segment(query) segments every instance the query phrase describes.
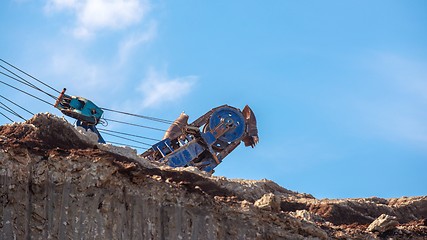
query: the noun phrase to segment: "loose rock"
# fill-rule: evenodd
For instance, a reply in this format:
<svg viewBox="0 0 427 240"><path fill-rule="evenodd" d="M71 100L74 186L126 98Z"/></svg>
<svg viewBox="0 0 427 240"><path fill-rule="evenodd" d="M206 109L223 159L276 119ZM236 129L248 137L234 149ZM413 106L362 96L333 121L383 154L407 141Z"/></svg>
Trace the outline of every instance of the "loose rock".
<svg viewBox="0 0 427 240"><path fill-rule="evenodd" d="M277 212L280 211L280 198L272 193L269 193L265 194L258 200L253 205L261 209L266 210Z"/></svg>
<svg viewBox="0 0 427 240"><path fill-rule="evenodd" d="M396 219L396 217L395 216L391 216L384 214L382 214L368 226L367 231L373 232L377 232L382 233L395 228L399 223Z"/></svg>

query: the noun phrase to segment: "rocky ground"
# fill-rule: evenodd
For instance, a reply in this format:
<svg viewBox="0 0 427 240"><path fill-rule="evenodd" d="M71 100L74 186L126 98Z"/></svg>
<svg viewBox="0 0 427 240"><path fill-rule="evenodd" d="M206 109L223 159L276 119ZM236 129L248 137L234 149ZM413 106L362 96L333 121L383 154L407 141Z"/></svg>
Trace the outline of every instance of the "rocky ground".
<svg viewBox="0 0 427 240"><path fill-rule="evenodd" d="M290 191L269 180L238 180L211 176L191 168L172 169L148 162L129 149L95 143L90 135L83 135L64 120L49 114L39 114L26 122L0 126L0 239L427 239L427 196L386 199L376 197L355 199L317 199L310 195Z"/></svg>

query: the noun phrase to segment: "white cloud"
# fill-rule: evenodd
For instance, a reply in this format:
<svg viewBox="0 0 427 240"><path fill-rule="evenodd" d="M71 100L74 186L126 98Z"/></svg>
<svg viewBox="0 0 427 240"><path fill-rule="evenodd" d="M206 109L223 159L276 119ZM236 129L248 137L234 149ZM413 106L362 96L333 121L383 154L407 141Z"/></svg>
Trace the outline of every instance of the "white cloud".
<svg viewBox="0 0 427 240"><path fill-rule="evenodd" d="M64 10L65 9L77 9L78 3L81 1L77 0L48 0L46 5L45 8L48 12Z"/></svg>
<svg viewBox="0 0 427 240"><path fill-rule="evenodd" d="M140 22L150 9L150 5L148 1L144 0L49 0L45 6L45 10L48 12L54 12L68 10L74 14L76 18L74 27L72 31L75 37L86 39L87 38L91 38L95 32L106 29L121 29Z"/></svg>
<svg viewBox="0 0 427 240"><path fill-rule="evenodd" d="M77 51L73 51L71 48L66 51L61 51L60 53L52 55L52 56L47 65L50 66L49 71L50 78L55 79L55 83L59 88L68 87L68 94L73 95L77 95L89 98L102 98L107 90L110 95L120 87L120 76L115 69L100 63L96 63L89 61Z"/></svg>
<svg viewBox="0 0 427 240"><path fill-rule="evenodd" d="M169 78L166 73L159 72L154 70L155 69L150 69L148 72L146 77L142 83L137 90L143 93L144 98L141 105L142 108L153 107L159 106L165 104L169 102L173 102L178 101L190 92L197 80L197 76L189 76L173 78Z"/></svg>
<svg viewBox="0 0 427 240"><path fill-rule="evenodd" d="M43 40L49 43L47 61L52 68L48 69L60 83L76 90L81 94L89 93L91 97L101 90L112 89L108 91L121 91L126 81L123 77L123 65L127 64L132 55L141 45L150 41L156 36L157 28L156 21L152 20L148 22L142 21L150 9L149 0L46 0L45 9L46 13L59 13L66 16L71 16L73 23L65 26L68 32L79 38L90 38L100 31L128 28L123 31L114 32L110 47L104 49L101 57L88 57L93 51L92 46L98 46L99 39L92 39L95 41L84 42L65 36L65 38L55 38L55 41ZM56 21L65 21L59 17L55 16ZM105 59L105 55L112 56ZM123 84L119 84L120 79Z"/></svg>
<svg viewBox="0 0 427 240"><path fill-rule="evenodd" d="M87 97L95 101L102 106L107 106L118 102L121 110L131 105L132 112L147 108L154 108L163 104L168 104L178 101L191 91L197 80L196 76L171 77L164 71L149 70L141 83L133 83L129 68L135 75L134 64L130 60L142 45L154 39L157 34L157 22L146 17L150 7L149 0L47 0L45 11L50 14L63 13L72 17L73 24L66 27L78 38L88 38L95 41L82 42L72 38L67 38L62 41L56 41L49 44L49 48L53 53L49 56L50 76L58 80L57 84L62 87L62 85L70 88L69 93ZM89 58L92 46L96 46L99 40L93 38L97 32L109 30L123 29L127 31L116 31L112 40L114 46L105 49L102 58L93 57ZM143 98L139 98L139 105L136 110L130 95L122 93L128 93L131 88L143 94ZM137 69L145 69L145 66L138 66L135 73L139 74ZM104 58L106 54L110 58Z"/></svg>
<svg viewBox="0 0 427 240"><path fill-rule="evenodd" d="M136 48L142 44L151 41L156 36L156 32L157 26L155 22L151 22L148 27L148 29L144 32L142 32L131 35L126 39L121 42L119 46L119 61L120 65L124 64L135 49Z"/></svg>

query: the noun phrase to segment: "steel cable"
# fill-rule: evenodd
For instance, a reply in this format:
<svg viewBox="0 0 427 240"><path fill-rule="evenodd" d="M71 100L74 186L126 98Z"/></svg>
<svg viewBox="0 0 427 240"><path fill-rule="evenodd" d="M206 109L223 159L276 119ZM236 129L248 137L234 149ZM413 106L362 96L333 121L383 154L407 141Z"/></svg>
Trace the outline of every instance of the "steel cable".
<svg viewBox="0 0 427 240"><path fill-rule="evenodd" d="M0 113L2 115L6 118L12 122L15 122L13 120L1 112Z"/></svg>
<svg viewBox="0 0 427 240"><path fill-rule="evenodd" d="M0 83L2 83L14 89L26 94L43 102L49 105L53 106L53 104L52 104L47 101L33 95L23 90L19 89L18 88L11 85L0 80Z"/></svg>
<svg viewBox="0 0 427 240"><path fill-rule="evenodd" d="M35 89L53 98L54 99L56 99L56 96L52 95L41 89L36 86L18 75L11 71L1 65L0 66L0 67L4 69L15 76L15 77L9 75L1 71L0 70L0 74L3 74L5 76L9 77L9 78L19 82L30 87ZM18 77L20 79L17 79ZM16 76L17 78L15 78Z"/></svg>
<svg viewBox="0 0 427 240"><path fill-rule="evenodd" d="M130 123L125 122L111 119L103 118L104 120L114 122L128 125L135 126L148 129L159 131L165 132L167 130L151 127L143 125L136 124Z"/></svg>
<svg viewBox="0 0 427 240"><path fill-rule="evenodd" d="M0 102L0 105L3 105L1 106L0 107L1 108L14 115L24 120L25 121L27 120L24 118L16 112L6 105L4 103Z"/></svg>
<svg viewBox="0 0 427 240"><path fill-rule="evenodd" d="M105 108L101 108L102 110L109 111L122 114L129 115L131 116L138 117L149 120L163 123L167 124L171 124L174 122L169 120L159 118L151 117L137 114L129 113L121 111Z"/></svg>
<svg viewBox="0 0 427 240"><path fill-rule="evenodd" d="M0 64L0 68L1 67L10 73L19 78L20 79L18 79L0 71L2 74L14 80L31 87L42 92L55 99L57 97L44 91L36 86L25 79L16 74L12 71ZM143 118L148 120L155 121L167 124L171 124L174 122L169 120L158 118L147 116L120 111L106 108L100 108L106 111L109 111L127 115ZM38 79L8 62L2 59L0 59L0 61L15 69L33 79L54 91L58 93L60 93L60 92L44 82Z"/></svg>
<svg viewBox="0 0 427 240"><path fill-rule="evenodd" d="M152 144L150 144L143 142L132 139L117 135L105 132L103 134L109 135L115 137L123 139L134 142L142 144L148 146L152 146Z"/></svg>
<svg viewBox="0 0 427 240"><path fill-rule="evenodd" d="M34 113L33 113L21 106L15 103L9 99L1 95L0 96L0 97L4 99L18 107L32 115L34 115Z"/></svg>
<svg viewBox="0 0 427 240"><path fill-rule="evenodd" d="M112 130L105 129L101 128L96 128L101 132L110 132L124 135L129 136L135 137L139 138L144 139L155 141L160 141L162 140L146 137L145 137L137 135L126 133L121 132Z"/></svg>
<svg viewBox="0 0 427 240"><path fill-rule="evenodd" d="M2 59L0 59L0 61L1 61L12 67L17 70L33 79L37 81L45 86L58 93L59 93L61 92L57 90L52 87L51 86L36 78L22 70L13 65Z"/></svg>
<svg viewBox="0 0 427 240"><path fill-rule="evenodd" d="M47 95L54 99L58 99L55 96L41 89L27 80L0 64L0 67L4 69L15 76L14 77L4 72L0 71L1 74L20 83L42 92ZM107 108L101 108L102 110L123 114L128 115L145 119L162 123L167 124L171 124L174 122L169 120L147 116L120 111ZM0 58L0 61L40 83L54 91L60 94L60 92L49 85L31 75L15 66L4 60ZM18 88L5 82L0 80L0 83L4 84L14 89L26 94L43 102L53 107L53 104L25 91ZM107 119L103 118L106 120L119 123L150 129L160 131L166 131L163 129L136 124L115 120L111 119ZM33 115L34 114L20 106L18 106Z"/></svg>

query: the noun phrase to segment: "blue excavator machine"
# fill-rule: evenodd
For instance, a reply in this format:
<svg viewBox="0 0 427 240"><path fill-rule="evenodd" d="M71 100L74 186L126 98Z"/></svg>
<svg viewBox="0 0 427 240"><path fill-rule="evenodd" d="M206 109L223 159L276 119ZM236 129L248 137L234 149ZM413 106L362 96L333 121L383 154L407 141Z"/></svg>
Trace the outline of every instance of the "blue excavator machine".
<svg viewBox="0 0 427 240"><path fill-rule="evenodd" d="M258 134L255 117L251 109L246 105L242 112L238 109L227 105L224 105L211 110L190 124L187 123L188 115L182 113L166 132L163 140L154 145L148 150L142 154L143 157L152 161L156 161L174 167L181 167L192 166L209 173L213 173L215 167L232 151L243 141L246 146L254 147L258 142Z"/></svg>
<svg viewBox="0 0 427 240"><path fill-rule="evenodd" d="M166 132L162 140L152 146L148 150L141 154L142 157L151 161L158 162L173 167L183 167L192 166L209 173L213 173L216 166L221 163L223 159L243 141L246 146L254 147L258 142L258 132L256 124L256 119L250 107L246 105L242 112L237 108L226 105L222 105L211 110L191 123L188 123L189 116L183 113L174 121ZM102 109L89 100L81 97L71 96L65 94L65 87L60 94L54 106L59 109L62 113L77 120L76 125L88 129L97 134L99 143L106 143L95 126L101 121L103 113Z"/></svg>
<svg viewBox="0 0 427 240"><path fill-rule="evenodd" d="M68 116L77 120L76 125L82 127L87 130L89 129L98 135L98 143L105 143L105 141L97 129L96 126L100 121L103 114L103 110L97 106L91 101L85 98L67 95L65 94L66 88L64 88L55 102L54 106L61 111L64 115Z"/></svg>

